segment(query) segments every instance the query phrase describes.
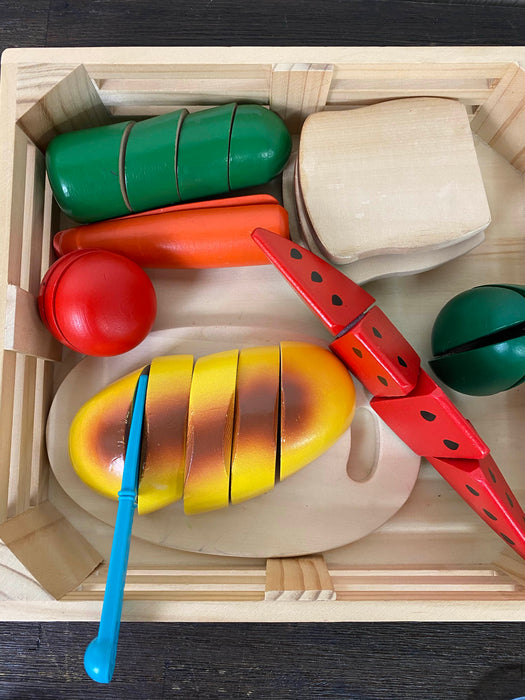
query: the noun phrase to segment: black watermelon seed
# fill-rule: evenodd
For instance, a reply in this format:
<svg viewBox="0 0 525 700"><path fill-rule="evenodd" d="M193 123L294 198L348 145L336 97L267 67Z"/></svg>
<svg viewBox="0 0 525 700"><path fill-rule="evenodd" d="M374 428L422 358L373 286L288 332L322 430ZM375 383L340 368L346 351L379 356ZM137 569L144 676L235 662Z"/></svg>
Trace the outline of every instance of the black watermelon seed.
<svg viewBox="0 0 525 700"><path fill-rule="evenodd" d="M401 366L406 368L407 366L407 364L402 357L398 356L397 358L398 362Z"/></svg>
<svg viewBox="0 0 525 700"><path fill-rule="evenodd" d="M458 449L459 445L458 443L447 439L444 439L443 442L446 447L452 450L454 450Z"/></svg>
<svg viewBox="0 0 525 700"><path fill-rule="evenodd" d="M293 248L292 248L290 252L291 257L295 259L302 259L302 254L299 249Z"/></svg>
<svg viewBox="0 0 525 700"><path fill-rule="evenodd" d="M363 354L362 353L358 348L354 347L352 349L355 354L360 358L362 358Z"/></svg>
<svg viewBox="0 0 525 700"><path fill-rule="evenodd" d="M513 501L509 495L510 494L506 493L506 496L509 503L511 507L514 507L514 505Z"/></svg>
<svg viewBox="0 0 525 700"><path fill-rule="evenodd" d="M333 305L337 306L341 306L343 303L342 299L337 295L335 293L332 297L332 301Z"/></svg>
<svg viewBox="0 0 525 700"><path fill-rule="evenodd" d="M501 537L508 543L511 545L515 546L515 544L509 537L502 533L500 533Z"/></svg>
<svg viewBox="0 0 525 700"><path fill-rule="evenodd" d="M372 330L375 336L379 338L382 338L382 335L380 331L375 327L373 327Z"/></svg>
<svg viewBox="0 0 525 700"><path fill-rule="evenodd" d="M420 415L427 421L431 422L431 421L435 420L436 416L436 415L428 411L422 410L421 412L420 410Z"/></svg>
<svg viewBox="0 0 525 700"><path fill-rule="evenodd" d="M491 519L495 521L496 519L497 521L497 517L495 516L487 510L485 509L483 509L486 515Z"/></svg>
<svg viewBox="0 0 525 700"><path fill-rule="evenodd" d="M323 281L323 279L322 277L317 271L313 271L311 274L311 281L319 283Z"/></svg>
<svg viewBox="0 0 525 700"><path fill-rule="evenodd" d="M496 478L494 474L493 473L490 468L488 468L489 474L492 479L495 484L496 482Z"/></svg>
<svg viewBox="0 0 525 700"><path fill-rule="evenodd" d="M388 386L388 382L387 379L379 375L377 375L377 379L385 386Z"/></svg>
<svg viewBox="0 0 525 700"><path fill-rule="evenodd" d="M481 495L476 490L467 484L466 483L466 487L473 495L477 496Z"/></svg>

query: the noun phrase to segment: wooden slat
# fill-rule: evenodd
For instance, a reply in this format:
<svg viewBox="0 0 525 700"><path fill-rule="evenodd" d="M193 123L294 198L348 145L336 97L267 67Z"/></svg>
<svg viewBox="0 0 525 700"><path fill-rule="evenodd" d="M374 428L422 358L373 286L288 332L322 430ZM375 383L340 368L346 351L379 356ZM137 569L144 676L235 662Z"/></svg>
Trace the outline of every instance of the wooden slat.
<svg viewBox="0 0 525 700"><path fill-rule="evenodd" d="M467 591L460 593L456 591L437 591L433 590L427 591L416 590L414 591L390 591L368 592L363 591L353 592L342 592L337 594L337 600L341 602L349 602L368 601L373 611L373 604L377 602L390 601L409 601L412 605L419 601L432 601L452 605L463 605L470 602L482 602L525 601L525 592L513 590L505 591ZM457 610L456 615L458 620L464 620L464 612ZM484 620L484 615L480 611L480 618ZM430 620L435 619L430 616Z"/></svg>
<svg viewBox="0 0 525 700"><path fill-rule="evenodd" d="M270 91L270 107L281 116L292 133L298 133L306 117L311 113L323 109L326 104L333 73L333 66L329 64L278 64L273 68Z"/></svg>
<svg viewBox="0 0 525 700"><path fill-rule="evenodd" d="M268 559L266 573L265 600L287 601L294 600L335 600L334 587L322 554L309 557L302 557L282 559Z"/></svg>
<svg viewBox="0 0 525 700"><path fill-rule="evenodd" d="M220 600L224 601L263 600L265 585L265 568L255 569L223 569L219 567L215 569L175 568L169 569L152 566L142 568L130 567L127 572L124 596L125 600L206 601ZM68 594L64 600L102 600L104 593L108 568L106 564L102 565L80 585L78 589Z"/></svg>
<svg viewBox="0 0 525 700"><path fill-rule="evenodd" d="M14 284L20 284L21 278L22 253L24 236L23 236L25 213L25 198L26 178L27 152L29 140L22 130L16 127L14 137L14 148L12 168L12 197L8 207L9 219L7 232L9 236L8 261L8 282Z"/></svg>
<svg viewBox="0 0 525 700"><path fill-rule="evenodd" d="M12 430L8 513L9 517L22 513L29 507L30 499L31 470L36 382L36 358L17 354L15 372L15 391Z"/></svg>
<svg viewBox="0 0 525 700"><path fill-rule="evenodd" d="M8 518L8 501L10 477L10 466L12 431L15 388L15 376L16 354L9 351L2 351L0 406L0 524Z"/></svg>
<svg viewBox="0 0 525 700"><path fill-rule="evenodd" d="M256 591L226 591L220 590L198 591L194 590L186 591L136 591L126 588L124 594L124 601L145 601L158 602L165 601L196 602L200 601L207 602L241 602L246 601L255 602L264 600L264 591L254 590ZM104 590L87 592L81 591L74 591L65 595L62 599L64 602L75 601L83 602L86 601L99 601L104 599Z"/></svg>
<svg viewBox="0 0 525 700"><path fill-rule="evenodd" d="M188 103L208 105L239 101L246 102L267 103L269 96L269 83L267 79L255 80L248 78L215 81L208 78L196 79L182 79L177 80L147 81L118 80L102 81L100 95L106 107L125 106L135 107L142 105L174 105Z"/></svg>
<svg viewBox="0 0 525 700"><path fill-rule="evenodd" d="M212 103L188 104L186 99L179 103L175 101L168 101L164 104L156 104L150 100L142 104L125 104L109 106L108 110L114 118L122 120L125 118L144 118L158 115L181 109L186 109L189 113L196 112L209 108L217 104L222 104L221 100L217 100ZM267 106L263 101L262 105Z"/></svg>
<svg viewBox="0 0 525 700"><path fill-rule="evenodd" d="M3 523L0 527L0 538L38 581L53 597L60 599L67 593L75 589L93 570L103 560L99 554L50 502L46 501Z"/></svg>
<svg viewBox="0 0 525 700"><path fill-rule="evenodd" d="M448 63L437 63L433 61L423 61L419 63L404 62L380 63L360 63L352 65L338 64L334 65L334 82L349 80L359 80L367 83L388 82L397 80L424 81L445 81L449 84L472 81L485 81L487 86L492 87L504 76L510 64L505 62L483 63L456 62Z"/></svg>
<svg viewBox="0 0 525 700"><path fill-rule="evenodd" d="M488 90L467 90L463 89L455 90L433 89L421 87L410 89L391 89L383 88L364 90L353 89L345 91L331 91L327 98L327 109L347 109L350 102L354 106L366 106L390 100L412 97L436 97L452 99L459 101L466 106L479 104L487 99L492 92Z"/></svg>
<svg viewBox="0 0 525 700"><path fill-rule="evenodd" d="M45 273L55 258L52 243L53 236L56 231L60 229L59 221L60 213L58 205L54 199L54 196L46 173L44 181L44 203L41 228L42 228L42 245L41 258L40 279L42 279Z"/></svg>
<svg viewBox="0 0 525 700"><path fill-rule="evenodd" d="M30 493L30 505L35 506L47 499L48 491L49 470L50 468L47 453L45 437L47 418L53 395L53 363L37 358L36 377L34 421L31 466Z"/></svg>
<svg viewBox="0 0 525 700"><path fill-rule="evenodd" d="M271 69L271 62L265 63L202 63L167 63L159 64L137 63L132 65L119 62L111 63L94 63L87 61L83 65L100 90L114 87L118 81L128 81L147 83L180 80L195 80L222 81L226 83L232 80L269 81Z"/></svg>
<svg viewBox="0 0 525 700"><path fill-rule="evenodd" d="M19 118L19 124L37 146L44 151L51 139L59 133L102 125L111 122L110 117L99 96L96 88L84 67L80 65L59 81L44 95L39 96L38 100Z"/></svg>
<svg viewBox="0 0 525 700"><path fill-rule="evenodd" d="M41 267L44 233L43 234L45 187L46 180L44 155L33 144L29 142L26 154L26 176L22 254L21 267L21 286L37 296L41 279Z"/></svg>

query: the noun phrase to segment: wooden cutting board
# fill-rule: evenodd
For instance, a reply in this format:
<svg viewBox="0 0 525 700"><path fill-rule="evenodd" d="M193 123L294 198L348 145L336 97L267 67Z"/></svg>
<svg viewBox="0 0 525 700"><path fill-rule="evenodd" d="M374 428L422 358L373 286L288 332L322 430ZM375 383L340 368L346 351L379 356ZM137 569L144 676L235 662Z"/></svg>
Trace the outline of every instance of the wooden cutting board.
<svg viewBox="0 0 525 700"><path fill-rule="evenodd" d="M351 110L314 113L306 119L301 133L298 160L298 177L303 203L317 247L330 262L344 264L368 257L387 254L404 254L437 250L459 243L484 230L490 222L490 213L465 107L457 101L441 98L422 97L393 100Z"/></svg>
<svg viewBox="0 0 525 700"><path fill-rule="evenodd" d="M363 537L379 527L396 513L406 501L415 483L421 460L400 441L369 407L368 398L361 385L356 382L358 408L352 425L331 448L319 458L276 486L271 492L225 509L186 517L180 501L150 515L135 516L133 535L156 544L189 551L221 555L256 557L297 556L339 547ZM275 344L284 339L323 343L316 338L270 329L222 326L181 328L154 332L139 346L125 355L109 358L86 357L66 377L56 393L48 418L46 439L51 467L61 487L80 506L105 523L114 525L117 504L93 491L78 478L70 462L67 448L69 427L72 419L83 403L106 385L157 356L176 353L192 353L195 358L225 349Z"/></svg>

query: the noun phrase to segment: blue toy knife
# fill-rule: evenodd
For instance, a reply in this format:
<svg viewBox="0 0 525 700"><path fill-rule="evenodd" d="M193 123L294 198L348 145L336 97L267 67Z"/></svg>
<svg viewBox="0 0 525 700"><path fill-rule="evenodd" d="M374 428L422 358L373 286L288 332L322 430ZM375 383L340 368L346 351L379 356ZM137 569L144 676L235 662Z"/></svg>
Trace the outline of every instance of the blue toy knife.
<svg viewBox="0 0 525 700"><path fill-rule="evenodd" d="M118 508L98 635L89 643L84 656L84 666L87 673L92 679L100 683L110 683L115 665L128 560L133 519L137 501L142 434L149 370L149 366L144 369L139 377L132 403L130 430L126 450L121 489L118 494Z"/></svg>

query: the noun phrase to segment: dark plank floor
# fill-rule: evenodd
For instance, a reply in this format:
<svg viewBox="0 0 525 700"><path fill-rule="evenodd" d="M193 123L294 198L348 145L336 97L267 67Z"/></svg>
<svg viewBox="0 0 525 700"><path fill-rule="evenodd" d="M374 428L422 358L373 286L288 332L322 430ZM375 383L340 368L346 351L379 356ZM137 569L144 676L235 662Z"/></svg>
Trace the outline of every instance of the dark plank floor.
<svg viewBox="0 0 525 700"><path fill-rule="evenodd" d="M525 695L524 658L524 622L478 624L273 624L123 624L116 670L110 687L98 686L85 677L82 661L85 645L97 633L94 623L0 623L0 698L147 698L342 698L354 700L507 700ZM247 0L237 3L226 0L92 0L0 0L0 49L25 46L260 45L517 45L525 43L525 1L421 0Z"/></svg>
<svg viewBox="0 0 525 700"><path fill-rule="evenodd" d="M236 2L227 0L81 0L0 0L0 47L14 46L209 45L292 45L517 45L523 43L525 32L524 0L323 0L319 2L312 0L243 0Z"/></svg>

